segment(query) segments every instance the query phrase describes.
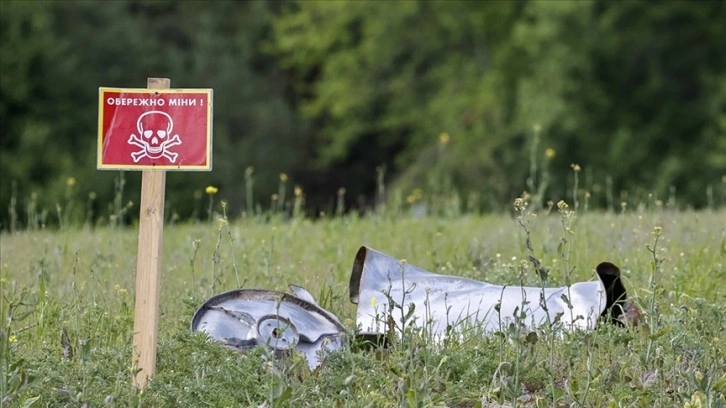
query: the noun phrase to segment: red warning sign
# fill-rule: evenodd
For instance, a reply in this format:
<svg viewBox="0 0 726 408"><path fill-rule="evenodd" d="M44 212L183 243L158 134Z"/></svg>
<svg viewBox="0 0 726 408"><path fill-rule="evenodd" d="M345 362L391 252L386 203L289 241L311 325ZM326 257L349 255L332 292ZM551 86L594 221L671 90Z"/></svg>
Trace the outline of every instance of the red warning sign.
<svg viewBox="0 0 726 408"><path fill-rule="evenodd" d="M98 169L133 170L157 169L162 170L212 170L212 89L169 89L162 90L99 88Z"/></svg>

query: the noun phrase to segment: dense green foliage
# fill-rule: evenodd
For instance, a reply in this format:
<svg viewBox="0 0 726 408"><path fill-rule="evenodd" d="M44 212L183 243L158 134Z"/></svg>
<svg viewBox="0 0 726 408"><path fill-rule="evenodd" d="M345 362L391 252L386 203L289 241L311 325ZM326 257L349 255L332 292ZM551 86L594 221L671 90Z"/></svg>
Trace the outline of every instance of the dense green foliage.
<svg viewBox="0 0 726 408"><path fill-rule="evenodd" d="M167 227L164 241L157 371L147 390L138 395L131 384L136 232L129 228L66 229L59 231L25 231L2 235L0 251L0 404L4 407L76 407L85 406L144 407L533 407L726 407L726 318L726 288L718 283L726 281L724 211L676 212L661 208L615 214L558 212L534 215L527 210L516 219L505 216L469 216L452 219L349 215L314 222L301 218L263 222L248 219ZM261 349L244 354L227 349L189 332L192 313L210 296L239 286L287 291L287 284L306 286L322 306L338 316L346 327L354 331L356 310L348 299L348 282L355 252L364 243L433 272L459 275L501 284L542 284L527 258L526 233L518 221L530 232L532 252L549 270L550 286L596 278L593 267L606 259L622 267L629 298L643 309L648 327L625 328L605 325L594 331L555 335L545 328L526 335L515 326L492 335L469 334L463 341L434 346L413 331L384 351L352 348L332 354L321 368L311 373L299 357L273 362Z"/></svg>
<svg viewBox="0 0 726 408"><path fill-rule="evenodd" d="M331 211L338 189L345 186L347 207L371 206L383 180L395 194L408 198L416 188L433 193L457 191L470 209L498 209L526 188L544 202L570 196L574 185L570 163L582 166L578 194L590 194L592 205L617 206L622 200L636 205L651 191L656 199L674 199L682 206L720 206L726 201L726 47L726 5L723 1L665 2L655 5L646 2L564 1L459 2L453 1L372 2L314 1L249 2L99 1L1 1L0 6L0 218L3 230L16 223L31 226L35 212L55 214L71 194L80 202L65 218L93 222L102 214L118 212L118 208L102 208L96 203L119 201L119 189L113 186L119 174L95 171L98 86L143 87L148 76L170 77L174 88L214 88L214 172L201 174L173 174L168 177L168 213L184 218L201 216L199 199L206 184L220 187L220 197L232 202L231 212L268 205L281 172L290 176L282 191L300 184L312 209ZM126 173L125 201L137 202L139 174ZM45 215L45 223L57 223L60 216Z"/></svg>

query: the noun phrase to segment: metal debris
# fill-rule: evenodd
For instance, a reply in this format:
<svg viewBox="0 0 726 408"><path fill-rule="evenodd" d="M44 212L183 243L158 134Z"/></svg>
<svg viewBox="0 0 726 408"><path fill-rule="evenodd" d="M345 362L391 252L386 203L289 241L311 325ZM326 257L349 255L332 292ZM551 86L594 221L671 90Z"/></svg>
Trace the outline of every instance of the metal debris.
<svg viewBox="0 0 726 408"><path fill-rule="evenodd" d="M603 320L618 324L625 310L626 292L620 278L620 269L605 261L596 267L599 280L575 283L568 287L544 287L501 286L460 277L432 273L363 245L356 255L349 283L350 301L357 305L356 334L364 338L380 338L394 331L400 335L405 327L423 331L436 342L453 333L462 333L469 329L481 332L505 331L513 325L533 329L545 324L556 325L566 330L593 329ZM216 295L206 301L195 313L190 327L194 331L206 332L214 341L239 350L248 350L255 347L267 347L280 357L294 350L304 354L311 371L319 366L328 352L347 347L347 331L334 314L320 307L308 291L298 286L290 286L294 294L258 289L239 289ZM526 339L534 344L538 339L533 331Z"/></svg>
<svg viewBox="0 0 726 408"><path fill-rule="evenodd" d="M502 286L455 276L435 274L404 262L371 248L362 246L356 255L349 285L350 302L358 305L356 322L359 330L366 335L381 335L390 331L391 319L399 332L405 327L423 329L435 340L440 340L451 331L460 333L468 329L486 332L505 331L512 324L532 328L556 322L566 329L594 329L601 317L617 319L622 311L621 305L625 300L625 290L620 281L620 272L615 265L605 262L597 266L599 280L575 283L568 287L544 287Z"/></svg>
<svg viewBox="0 0 726 408"><path fill-rule="evenodd" d="M294 287L294 291L298 296L276 291L249 289L234 290L217 295L209 299L196 311L191 324L192 331L206 332L211 338L227 346L241 350L248 350L257 346L267 347L278 355L283 355L293 350L303 353L311 370L315 369L323 359L327 352L340 349L344 346L346 331L344 327L334 315L318 306L313 297L304 288Z"/></svg>

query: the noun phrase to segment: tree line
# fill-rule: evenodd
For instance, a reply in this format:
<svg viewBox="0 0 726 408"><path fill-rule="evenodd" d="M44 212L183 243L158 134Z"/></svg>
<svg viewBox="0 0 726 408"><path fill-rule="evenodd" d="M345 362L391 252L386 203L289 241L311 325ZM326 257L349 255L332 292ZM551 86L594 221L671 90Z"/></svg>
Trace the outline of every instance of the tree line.
<svg viewBox="0 0 726 408"><path fill-rule="evenodd" d="M366 209L399 193L405 205L435 194L461 196L461 205L476 211L497 211L511 206L512 199L526 190L543 206L548 200L587 198L592 207L612 207L637 195L697 208L724 204L726 197L726 5L723 1L620 2L601 1L407 1L393 2L303 1L128 1L1 2L0 9L0 209L0 222L5 230L11 223L28 224L33 212L47 211L49 220L67 217L91 220L120 211L138 200L139 174L95 170L99 86L144 87L146 77L170 77L174 88L214 88L214 170L209 173L171 173L167 178L168 214L182 220L206 217L207 185L219 190L216 201L225 200L231 216L258 208L292 209L296 185L311 211L333 211L341 197L347 209Z"/></svg>

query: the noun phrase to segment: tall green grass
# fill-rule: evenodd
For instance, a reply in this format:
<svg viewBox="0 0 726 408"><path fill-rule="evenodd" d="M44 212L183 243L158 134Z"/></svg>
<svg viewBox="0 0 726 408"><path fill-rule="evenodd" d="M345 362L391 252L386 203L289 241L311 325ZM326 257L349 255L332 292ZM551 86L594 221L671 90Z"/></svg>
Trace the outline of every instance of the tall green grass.
<svg viewBox="0 0 726 408"><path fill-rule="evenodd" d="M197 225L169 225L165 229L158 362L157 371L148 388L138 394L131 384L131 351L137 230L115 226L94 229L66 227L54 232L39 228L0 236L0 262L2 293L2 375L0 381L2 406L182 406L187 407L288 406L452 406L456 407L535 406L726 406L726 321L726 211L678 212L658 206L639 211L574 213L568 206L534 212L527 206L512 215L466 215L414 218L397 211L362 217L354 215L318 219L270 217L221 218ZM630 297L646 312L649 329L605 326L591 333L579 332L558 336L546 330L532 334L512 329L486 336L472 332L463 341L434 346L414 332L384 349L353 347L330 356L322 367L311 373L299 356L277 362L261 350L242 354L207 342L203 336L190 333L189 324L196 307L213 294L240 286L285 291L288 284L302 285L354 332L355 308L347 299L349 275L358 246L366 244L434 272L459 275L500 284L542 285L542 277L527 259L532 254L548 271L547 282L551 286L595 278L594 266L605 259L621 266Z"/></svg>

